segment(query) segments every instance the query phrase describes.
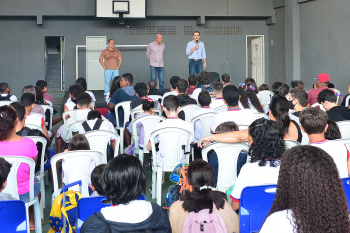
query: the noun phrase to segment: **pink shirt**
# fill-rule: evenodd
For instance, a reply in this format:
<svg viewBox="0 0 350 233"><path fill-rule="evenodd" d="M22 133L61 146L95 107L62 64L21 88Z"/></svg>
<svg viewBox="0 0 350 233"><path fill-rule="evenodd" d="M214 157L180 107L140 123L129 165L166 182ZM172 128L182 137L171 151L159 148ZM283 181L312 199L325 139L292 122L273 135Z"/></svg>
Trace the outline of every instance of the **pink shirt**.
<svg viewBox="0 0 350 233"><path fill-rule="evenodd" d="M51 101L53 104L53 99L51 95L50 95L45 91L43 91L43 99L46 100Z"/></svg>
<svg viewBox="0 0 350 233"><path fill-rule="evenodd" d="M22 139L18 141L4 142L0 142L0 155L7 155L20 156L27 157L33 159L37 156L38 152L36 145L31 139L27 138L22 138ZM30 172L29 165L25 164L21 164L19 167L17 174L18 192L19 195L29 192L29 182Z"/></svg>
<svg viewBox="0 0 350 233"><path fill-rule="evenodd" d="M308 91L308 101L306 102L310 103L311 106L316 103L317 103L317 98L319 93L323 90L329 88L326 86L322 87L316 89L312 89Z"/></svg>
<svg viewBox="0 0 350 233"><path fill-rule="evenodd" d="M164 43L158 44L155 40L148 45L146 52L146 56L150 61L150 65L156 67L164 67L164 58L163 60L165 46Z"/></svg>

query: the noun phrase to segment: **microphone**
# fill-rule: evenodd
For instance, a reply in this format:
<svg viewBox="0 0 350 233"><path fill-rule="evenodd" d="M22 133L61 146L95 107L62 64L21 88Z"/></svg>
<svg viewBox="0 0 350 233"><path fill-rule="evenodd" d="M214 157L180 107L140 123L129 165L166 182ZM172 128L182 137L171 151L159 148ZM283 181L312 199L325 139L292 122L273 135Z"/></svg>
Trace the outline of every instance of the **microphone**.
<svg viewBox="0 0 350 233"><path fill-rule="evenodd" d="M198 40L196 40L197 45L198 44Z"/></svg>

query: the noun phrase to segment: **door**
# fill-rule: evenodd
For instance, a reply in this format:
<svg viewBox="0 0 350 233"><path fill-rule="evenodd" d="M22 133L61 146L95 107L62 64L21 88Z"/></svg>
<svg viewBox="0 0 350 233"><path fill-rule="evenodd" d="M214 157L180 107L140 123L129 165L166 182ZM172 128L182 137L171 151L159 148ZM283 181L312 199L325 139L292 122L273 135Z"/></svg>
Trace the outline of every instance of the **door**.
<svg viewBox="0 0 350 233"><path fill-rule="evenodd" d="M64 37L60 37L60 52L61 58L60 56L61 70L61 91L64 91L65 89L65 76L64 67L65 69L64 64L64 58L65 48Z"/></svg>
<svg viewBox="0 0 350 233"><path fill-rule="evenodd" d="M87 36L86 39L86 76L87 86L88 90L104 90L104 71L99 61L99 57L101 53L102 50L106 48L107 40L106 36Z"/></svg>
<svg viewBox="0 0 350 233"><path fill-rule="evenodd" d="M264 73L264 36L247 36L246 42L247 42L246 48L247 62L247 76L252 78L255 79L257 86L259 86L265 82Z"/></svg>

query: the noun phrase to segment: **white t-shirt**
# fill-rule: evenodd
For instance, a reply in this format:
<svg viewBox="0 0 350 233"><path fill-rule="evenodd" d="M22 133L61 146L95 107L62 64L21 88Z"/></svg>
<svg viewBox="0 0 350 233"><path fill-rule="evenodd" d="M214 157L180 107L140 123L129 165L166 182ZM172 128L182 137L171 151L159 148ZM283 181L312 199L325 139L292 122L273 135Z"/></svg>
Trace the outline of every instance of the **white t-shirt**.
<svg viewBox="0 0 350 233"><path fill-rule="evenodd" d="M101 125L99 129L97 130L103 130L108 131L114 133L116 133L115 129L112 123L107 120L103 120ZM94 126L97 121L98 118L91 120L87 120L87 123L92 130ZM86 132L83 126L79 126L79 134L85 134ZM115 140L115 138L111 138L111 141Z"/></svg>
<svg viewBox="0 0 350 233"><path fill-rule="evenodd" d="M220 98L212 99L212 103L210 104L210 108L213 109L214 109L221 106L226 105L223 100L223 97Z"/></svg>
<svg viewBox="0 0 350 233"><path fill-rule="evenodd" d="M167 119L161 122L156 125L154 131L158 129L169 127L174 127L188 130L190 131L192 136L191 141L192 143L193 139L194 131L193 126L189 123L178 118L167 118ZM156 153L157 165L159 167L163 166L163 159L164 155L163 152L165 151L164 146L159 136L155 136L155 143L159 143L159 151ZM180 141L184 144L186 144L187 139L188 138L184 137ZM186 152L190 150L190 148L186 148Z"/></svg>
<svg viewBox="0 0 350 233"><path fill-rule="evenodd" d="M78 131L80 129L72 129L71 125L74 123L81 123L86 120L87 120L87 117L88 113L92 110L88 109L83 109L85 110L76 110L75 114L69 117L63 125L61 137L65 142L69 143L72 137L72 130L74 131Z"/></svg>
<svg viewBox="0 0 350 233"><path fill-rule="evenodd" d="M338 169L339 174L340 178L344 178L349 177L349 173L347 165L347 162L349 158L349 151L345 144L338 142L327 140L326 139L319 142L315 142L310 144L312 146L318 147L318 148L322 149L332 157Z"/></svg>
<svg viewBox="0 0 350 233"><path fill-rule="evenodd" d="M176 91L172 91L164 93L164 94L162 98L161 105L163 108L164 104L164 102L163 104L164 100L164 99L166 96L173 95L177 96L178 94L178 92Z"/></svg>
<svg viewBox="0 0 350 233"><path fill-rule="evenodd" d="M71 180L70 179L70 169L74 169L73 168L68 166L64 159L62 159L62 183L64 183L66 185L71 183L75 181ZM92 160L91 160L90 164L89 164L87 176L88 185L90 186L91 182L91 174L95 167L96 167L96 163Z"/></svg>
<svg viewBox="0 0 350 233"><path fill-rule="evenodd" d="M278 160L275 167L271 167L269 162L267 161L265 166L258 166L259 162L247 163L244 165L242 167L230 197L234 201L239 201L241 198L241 194L244 188L249 186L272 185L277 184L280 166Z"/></svg>
<svg viewBox="0 0 350 233"><path fill-rule="evenodd" d="M218 125L225 122L229 121L233 121L238 125L249 125L256 119L253 112L252 111L248 109L232 108L225 112L218 113L214 119L214 120L211 127L211 130L214 134Z"/></svg>
<svg viewBox="0 0 350 233"><path fill-rule="evenodd" d="M194 124L194 142L196 143L202 136L202 125L200 121L201 120L197 120ZM214 110L208 107L204 107L200 108L193 110L192 115L192 119L196 117L205 113L217 113Z"/></svg>
<svg viewBox="0 0 350 233"><path fill-rule="evenodd" d="M191 98L195 99L198 103L198 98L199 94L202 90L202 88L200 87L198 88L196 88L193 92L191 96L193 96Z"/></svg>
<svg viewBox="0 0 350 233"><path fill-rule="evenodd" d="M96 102L96 99L94 95L91 91L84 91L87 93L91 96L92 102L94 107L94 103ZM70 102L72 102L71 98L68 98L66 102L66 104Z"/></svg>
<svg viewBox="0 0 350 233"><path fill-rule="evenodd" d="M9 95L11 95L10 100L10 101L15 102L17 102L18 101L16 96L11 94ZM5 97L9 94L1 94L2 97Z"/></svg>
<svg viewBox="0 0 350 233"><path fill-rule="evenodd" d="M264 223L259 233L294 233L294 219L292 216L292 211L288 209L289 210L284 210L276 212L269 216Z"/></svg>

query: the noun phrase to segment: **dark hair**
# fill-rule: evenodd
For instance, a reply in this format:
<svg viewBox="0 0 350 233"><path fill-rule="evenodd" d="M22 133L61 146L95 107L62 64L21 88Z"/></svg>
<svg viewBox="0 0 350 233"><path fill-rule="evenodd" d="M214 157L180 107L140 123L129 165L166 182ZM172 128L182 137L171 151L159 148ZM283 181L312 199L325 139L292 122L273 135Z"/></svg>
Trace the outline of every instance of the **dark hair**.
<svg viewBox="0 0 350 233"><path fill-rule="evenodd" d="M227 199L225 193L218 191L213 191L209 188L205 188L200 190L201 187L206 186L213 186L214 182L214 176L212 168L210 164L203 160L198 159L193 161L192 161L188 167L187 176L189 184L193 187L193 192L186 192L184 195L180 196L180 200L183 201L182 207L189 212L195 211L199 211L203 209L208 209L211 214L213 211L213 202L217 209L223 209Z"/></svg>
<svg viewBox="0 0 350 233"><path fill-rule="evenodd" d="M153 108L155 107L154 101L150 101L147 99L143 99L142 102L142 107L143 111L148 111Z"/></svg>
<svg viewBox="0 0 350 233"><path fill-rule="evenodd" d="M11 132L15 127L15 123L17 118L17 114L15 110L11 107L7 105L0 107L0 141L2 141L6 140L9 136Z"/></svg>
<svg viewBox="0 0 350 233"><path fill-rule="evenodd" d="M3 158L0 157L0 189L4 188L3 187L3 185L7 179L8 176L10 172L12 165Z"/></svg>
<svg viewBox="0 0 350 233"><path fill-rule="evenodd" d="M279 161L281 157L285 150L285 141L283 140L283 136L279 131L277 123L273 121L261 118L254 121L249 127L248 131L253 140L252 144L250 146L248 153L251 157L251 162L259 162L259 166L265 166L267 161L269 161L271 167L275 167L277 165L276 161Z"/></svg>
<svg viewBox="0 0 350 233"><path fill-rule="evenodd" d="M335 232L350 232L350 226L349 211L346 197L337 168L331 156L321 149L313 146L297 146L286 151L282 157L275 197L268 216L276 212L284 210L291 210L292 214L291 223L294 227L293 232L318 232L322 233Z"/></svg>
<svg viewBox="0 0 350 233"><path fill-rule="evenodd" d="M103 173L105 168L106 168L106 164L101 164L97 166L93 169L93 170L91 174L91 183L94 187L96 191L99 195L103 195L102 182Z"/></svg>
<svg viewBox="0 0 350 233"><path fill-rule="evenodd" d="M272 84L272 90L275 96L276 95L284 95L284 86L282 82L276 82Z"/></svg>
<svg viewBox="0 0 350 233"><path fill-rule="evenodd" d="M239 87L239 91L240 99L239 99L241 103L245 109L250 109L249 102L249 100L256 110L261 113L264 113L263 107L262 107L260 102L257 96L256 97L255 88L252 82L247 81L249 82L242 83Z"/></svg>
<svg viewBox="0 0 350 233"><path fill-rule="evenodd" d="M222 94L223 89L223 85L222 83L218 81L214 81L213 84L213 90L215 93Z"/></svg>
<svg viewBox="0 0 350 233"><path fill-rule="evenodd" d="M223 99L226 101L227 105L231 107L236 106L238 105L239 95L237 87L233 85L228 85L223 88Z"/></svg>
<svg viewBox="0 0 350 233"><path fill-rule="evenodd" d="M110 43L110 41L115 41L112 39L108 39L108 43Z"/></svg>
<svg viewBox="0 0 350 233"><path fill-rule="evenodd" d="M21 103L17 102L14 102L10 104L12 108L13 107L16 111L18 120L21 122L23 121L26 113L26 109L25 108Z"/></svg>
<svg viewBox="0 0 350 233"><path fill-rule="evenodd" d="M172 76L170 79L170 84L172 89L176 89L178 81L179 80L181 79L177 76Z"/></svg>
<svg viewBox="0 0 350 233"><path fill-rule="evenodd" d="M209 106L211 101L211 97L209 93L207 91L203 91L199 93L198 98L198 102L202 107Z"/></svg>
<svg viewBox="0 0 350 233"><path fill-rule="evenodd" d="M141 98L147 96L147 92L148 90L147 85L143 82L139 82L141 83L136 83L134 87L134 89L139 98Z"/></svg>
<svg viewBox="0 0 350 233"><path fill-rule="evenodd" d="M116 157L108 163L105 169L103 174L102 185L103 192L106 197L111 200L113 205L126 204L133 200L137 199L141 194L145 192L146 186L146 175L143 169L139 159L136 157L125 154L121 154Z"/></svg>
<svg viewBox="0 0 350 233"><path fill-rule="evenodd" d="M77 98L78 95L84 92L84 90L81 84L74 84L69 87L69 92L72 96L73 99L72 100Z"/></svg>
<svg viewBox="0 0 350 233"><path fill-rule="evenodd" d="M316 134L323 133L327 124L328 118L327 113L318 108L311 107L306 109L300 113L299 118L301 126L302 126L307 134Z"/></svg>
<svg viewBox="0 0 350 233"><path fill-rule="evenodd" d="M7 83L0 83L0 89L1 93L4 93L7 89L9 86Z"/></svg>
<svg viewBox="0 0 350 233"><path fill-rule="evenodd" d="M68 147L68 151L83 150L90 150L90 146L88 141L86 137L82 134L77 134L73 136L69 143Z"/></svg>
<svg viewBox="0 0 350 233"><path fill-rule="evenodd" d="M258 88L254 79L250 77L247 77L244 82L245 83L249 83L254 86L254 91L257 95L258 91Z"/></svg>
<svg viewBox="0 0 350 233"><path fill-rule="evenodd" d="M193 35L196 33L198 33L200 36L200 32L199 31L195 31L194 30Z"/></svg>
<svg viewBox="0 0 350 233"><path fill-rule="evenodd" d="M39 80L36 82L36 86L40 87L42 91L46 86L47 88L47 82L44 80Z"/></svg>
<svg viewBox="0 0 350 233"><path fill-rule="evenodd" d="M157 82L154 80L150 80L148 83L149 88L156 88L157 86Z"/></svg>
<svg viewBox="0 0 350 233"><path fill-rule="evenodd" d="M95 110L91 110L91 112L90 110L87 116L87 120L92 120L98 118L98 119L102 119L101 113L99 111Z"/></svg>
<svg viewBox="0 0 350 233"><path fill-rule="evenodd" d="M128 81L131 86L133 82L133 75L130 73L124 73L122 76L122 78L125 78L123 79Z"/></svg>
<svg viewBox="0 0 350 233"><path fill-rule="evenodd" d="M287 99L283 96L279 95L276 95L271 98L271 101L269 105L269 108L272 114L276 119L276 121L279 130L282 134L284 136L288 133L290 124L289 111L289 103Z"/></svg>
<svg viewBox="0 0 350 233"><path fill-rule="evenodd" d="M262 84L261 86L260 84L259 91L268 90L269 90L269 86L266 84Z"/></svg>
<svg viewBox="0 0 350 233"><path fill-rule="evenodd" d="M290 93L290 94L293 98L298 100L300 105L304 107L308 99L308 93L303 89L292 89Z"/></svg>
<svg viewBox="0 0 350 233"><path fill-rule="evenodd" d="M79 94L76 99L77 99L77 105L78 103L80 107L84 107L88 108L90 104L91 102L92 104L92 100L91 97L88 93L84 92L80 94Z"/></svg>
<svg viewBox="0 0 350 233"><path fill-rule="evenodd" d="M302 81L298 81L295 86L296 89L304 89L304 85Z"/></svg>
<svg viewBox="0 0 350 233"><path fill-rule="evenodd" d="M209 73L205 71L201 71L198 75L198 77L197 77L199 82L201 86L210 84L210 75Z"/></svg>
<svg viewBox="0 0 350 233"><path fill-rule="evenodd" d="M176 111L179 106L180 106L179 104L179 100L177 96L171 95L169 95L165 97L163 101L164 107L169 111Z"/></svg>
<svg viewBox="0 0 350 233"><path fill-rule="evenodd" d="M194 75L190 75L188 78L188 82L190 86L195 86L197 83L197 77Z"/></svg>
<svg viewBox="0 0 350 233"><path fill-rule="evenodd" d="M289 85L285 84L283 84L284 94L285 95L287 95L289 92Z"/></svg>
<svg viewBox="0 0 350 233"><path fill-rule="evenodd" d="M331 140L341 139L341 133L339 128L335 121L328 119L327 123L328 125L328 127L324 135L326 139Z"/></svg>
<svg viewBox="0 0 350 233"><path fill-rule="evenodd" d="M36 86L33 88L35 88L36 96L36 103L38 103L42 101L43 101L43 93L40 87Z"/></svg>
<svg viewBox="0 0 350 233"><path fill-rule="evenodd" d="M81 77L79 77L76 81L77 84L81 84L81 86L82 86L84 91L88 90L87 89L87 83L85 78Z"/></svg>
<svg viewBox="0 0 350 233"><path fill-rule="evenodd" d="M110 88L109 97L111 98L115 92L116 90L120 88L120 83L121 77L119 76L115 76L111 82L110 83Z"/></svg>
<svg viewBox="0 0 350 233"><path fill-rule="evenodd" d="M335 94L332 90L328 89L325 89L321 91L318 95L317 100L319 104L320 102L320 104L326 101L330 102L331 103L336 103L337 98Z"/></svg>
<svg viewBox="0 0 350 233"><path fill-rule="evenodd" d="M34 94L28 92L23 94L22 93L21 100L21 104L22 104L26 107L28 107L35 103L35 98Z"/></svg>
<svg viewBox="0 0 350 233"><path fill-rule="evenodd" d="M178 81L177 86L179 93L185 93L188 87L188 82L186 80L182 79L181 79L179 80Z"/></svg>
<svg viewBox="0 0 350 233"><path fill-rule="evenodd" d="M215 130L217 134L225 133L227 132L238 131L239 129L237 124L233 121L226 121L228 122L224 122L217 126L217 128Z"/></svg>
<svg viewBox="0 0 350 233"><path fill-rule="evenodd" d="M333 83L328 83L327 87L330 88L334 88L335 87Z"/></svg>
<svg viewBox="0 0 350 233"><path fill-rule="evenodd" d="M224 83L229 83L231 80L230 75L225 73L225 74L222 75L221 78Z"/></svg>

